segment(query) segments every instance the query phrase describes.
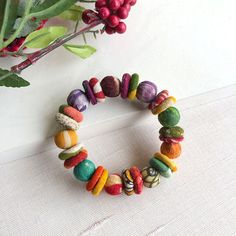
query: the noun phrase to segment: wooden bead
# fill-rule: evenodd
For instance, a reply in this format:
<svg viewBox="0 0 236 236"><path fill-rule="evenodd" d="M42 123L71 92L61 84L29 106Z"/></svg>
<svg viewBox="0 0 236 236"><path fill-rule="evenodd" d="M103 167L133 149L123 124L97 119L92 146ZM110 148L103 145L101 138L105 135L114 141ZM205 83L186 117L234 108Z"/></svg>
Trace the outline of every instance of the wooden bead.
<svg viewBox="0 0 236 236"><path fill-rule="evenodd" d="M162 162L168 166L172 171L173 172L177 171L177 167L175 163L165 155L158 152L154 154L154 157Z"/></svg>
<svg viewBox="0 0 236 236"><path fill-rule="evenodd" d="M70 148L63 151L58 155L59 159L64 160L65 160L72 157L77 155L84 147L84 144L83 143L79 143Z"/></svg>
<svg viewBox="0 0 236 236"><path fill-rule="evenodd" d="M104 169L102 166L98 166L93 175L89 181L86 185L87 192L88 191L92 191L98 181L102 174Z"/></svg>
<svg viewBox="0 0 236 236"><path fill-rule="evenodd" d="M149 162L150 166L151 166L157 170L163 177L168 177L166 178L170 177L170 174L172 174L168 172L172 172L171 171L169 167L161 161L157 159L154 157L152 157Z"/></svg>
<svg viewBox="0 0 236 236"><path fill-rule="evenodd" d="M105 185L105 190L108 194L113 195L118 195L122 193L122 180L120 176L121 175L116 174L113 174L109 175L109 176Z"/></svg>
<svg viewBox="0 0 236 236"><path fill-rule="evenodd" d="M143 184L142 175L139 169L135 166L134 166L130 168L130 173L133 179L134 183L134 190L136 194L140 194L141 193L143 188Z"/></svg>
<svg viewBox="0 0 236 236"><path fill-rule="evenodd" d="M143 81L138 85L137 90L136 96L139 101L146 103L150 103L155 97L157 92L157 88L155 84L149 81Z"/></svg>
<svg viewBox="0 0 236 236"><path fill-rule="evenodd" d="M78 165L74 168L73 173L76 178L81 181L85 182L89 181L93 174L95 170L95 166L93 162L87 159L83 161Z"/></svg>
<svg viewBox="0 0 236 236"><path fill-rule="evenodd" d="M97 183L92 191L92 194L96 196L98 196L104 187L108 177L108 170L106 169L104 169L102 174Z"/></svg>
<svg viewBox="0 0 236 236"><path fill-rule="evenodd" d="M57 113L55 116L56 121L62 126L67 129L73 130L77 130L79 127L79 123L74 120L71 118L61 113Z"/></svg>
<svg viewBox="0 0 236 236"><path fill-rule="evenodd" d="M166 109L170 107L175 103L176 103L176 101L175 97L171 96L167 98L160 104L161 105L156 106L151 110L154 115L157 115L161 113L166 110Z"/></svg>
<svg viewBox="0 0 236 236"><path fill-rule="evenodd" d="M100 84L101 84L102 90L105 95L105 96L110 97L115 97L119 96L120 92L120 80L112 76L107 76L105 77L104 77Z"/></svg>
<svg viewBox="0 0 236 236"><path fill-rule="evenodd" d="M57 146L62 149L66 149L70 148L75 145L76 145L78 141L78 137L76 132L72 130L65 130L57 133L54 138L54 141Z"/></svg>
<svg viewBox="0 0 236 236"><path fill-rule="evenodd" d="M160 180L160 175L156 169L152 167L146 167L142 169L141 174L142 172L142 176L143 182L145 187L151 188L155 187L159 184Z"/></svg>
<svg viewBox="0 0 236 236"><path fill-rule="evenodd" d="M179 157L181 153L181 147L180 143L169 143L163 142L160 149L162 154L166 155L167 156L171 159L173 159Z"/></svg>
<svg viewBox="0 0 236 236"><path fill-rule="evenodd" d="M180 114L177 108L173 107L170 107L168 108L164 111L159 114L158 117L159 122L165 127L172 127L178 124L178 123L180 119Z"/></svg>
<svg viewBox="0 0 236 236"><path fill-rule="evenodd" d="M123 170L122 174L122 178L124 186L124 190L125 194L129 196L133 194L134 192L134 182L129 169L125 169L127 170Z"/></svg>
<svg viewBox="0 0 236 236"><path fill-rule="evenodd" d="M71 118L79 123L82 122L83 118L83 116L82 112L79 111L71 106L65 105L61 105L59 108L59 112Z"/></svg>
<svg viewBox="0 0 236 236"><path fill-rule="evenodd" d="M135 99L138 85L139 81L139 75L135 73L136 74L132 74L130 82L128 95L128 99L132 100Z"/></svg>
<svg viewBox="0 0 236 236"><path fill-rule="evenodd" d="M87 158L88 154L87 150L85 149L82 150L76 155L64 161L64 167L68 169L72 168L72 167L76 166Z"/></svg>

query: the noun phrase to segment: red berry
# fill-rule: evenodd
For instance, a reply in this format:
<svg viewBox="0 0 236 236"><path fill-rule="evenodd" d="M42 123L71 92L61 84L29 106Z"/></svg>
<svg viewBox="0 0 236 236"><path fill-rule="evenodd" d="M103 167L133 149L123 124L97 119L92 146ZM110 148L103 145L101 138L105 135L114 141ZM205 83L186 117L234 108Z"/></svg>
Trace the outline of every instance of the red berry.
<svg viewBox="0 0 236 236"><path fill-rule="evenodd" d="M128 12L129 12L131 8L130 4L124 4L122 7L126 8Z"/></svg>
<svg viewBox="0 0 236 236"><path fill-rule="evenodd" d="M131 0L124 0L124 4L130 4Z"/></svg>
<svg viewBox="0 0 236 236"><path fill-rule="evenodd" d="M119 18L115 15L111 15L107 18L107 22L109 26L113 28L116 27L119 23Z"/></svg>
<svg viewBox="0 0 236 236"><path fill-rule="evenodd" d="M102 7L106 6L106 0L97 0L95 4L95 6L97 10L101 8Z"/></svg>
<svg viewBox="0 0 236 236"><path fill-rule="evenodd" d="M110 0L108 4L108 5L110 9L110 10L115 11L119 9L121 5L120 2L120 0Z"/></svg>
<svg viewBox="0 0 236 236"><path fill-rule="evenodd" d="M122 19L126 19L127 18L129 13L127 9L124 7L120 7L122 8L119 8L117 12L117 16Z"/></svg>
<svg viewBox="0 0 236 236"><path fill-rule="evenodd" d="M106 25L105 28L105 32L108 34L114 34L116 31L115 32L114 28L109 27L111 26Z"/></svg>
<svg viewBox="0 0 236 236"><path fill-rule="evenodd" d="M110 11L107 7L103 7L99 9L99 15L101 19L105 19L109 17L110 13Z"/></svg>
<svg viewBox="0 0 236 236"><path fill-rule="evenodd" d="M136 4L137 0L131 0L130 3L131 6L134 6Z"/></svg>
<svg viewBox="0 0 236 236"><path fill-rule="evenodd" d="M83 11L82 15L82 19L84 23L89 24L90 24L96 20L97 20L99 19L96 12L95 12L91 10L87 9Z"/></svg>
<svg viewBox="0 0 236 236"><path fill-rule="evenodd" d="M120 22L116 27L115 29L117 33L121 34L125 32L126 30L126 24L124 22Z"/></svg>
<svg viewBox="0 0 236 236"><path fill-rule="evenodd" d="M120 2L121 7L124 3L124 0L119 0Z"/></svg>

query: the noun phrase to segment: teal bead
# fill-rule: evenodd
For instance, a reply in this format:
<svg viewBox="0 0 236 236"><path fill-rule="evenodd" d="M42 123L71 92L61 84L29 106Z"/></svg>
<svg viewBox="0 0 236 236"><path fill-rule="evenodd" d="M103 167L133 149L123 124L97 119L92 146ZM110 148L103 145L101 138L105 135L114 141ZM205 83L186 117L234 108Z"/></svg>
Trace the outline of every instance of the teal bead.
<svg viewBox="0 0 236 236"><path fill-rule="evenodd" d="M160 176L161 175L166 178L167 178L171 177L172 173L171 169L169 168L168 170L164 172L160 172Z"/></svg>
<svg viewBox="0 0 236 236"><path fill-rule="evenodd" d="M88 161L87 159L83 161L78 165L74 168L73 173L76 178L81 181L86 182L90 179L95 171L95 166L93 162L89 160Z"/></svg>
<svg viewBox="0 0 236 236"><path fill-rule="evenodd" d="M170 107L168 108L164 111L159 114L158 117L159 122L165 127L172 127L179 123L180 118L180 114L177 108L173 107Z"/></svg>
<svg viewBox="0 0 236 236"><path fill-rule="evenodd" d="M166 178L169 178L170 177L172 173L170 168L162 162L154 157L152 157L149 162L150 166L156 169L160 174L161 175Z"/></svg>

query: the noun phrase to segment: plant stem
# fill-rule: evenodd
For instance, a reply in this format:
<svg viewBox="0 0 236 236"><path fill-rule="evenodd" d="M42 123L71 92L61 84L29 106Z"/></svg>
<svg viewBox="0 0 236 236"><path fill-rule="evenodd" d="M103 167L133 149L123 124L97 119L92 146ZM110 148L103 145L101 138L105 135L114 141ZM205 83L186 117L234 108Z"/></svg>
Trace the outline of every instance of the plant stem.
<svg viewBox="0 0 236 236"><path fill-rule="evenodd" d="M88 0L77 0L78 2L89 3L95 3L97 1L91 0L92 1Z"/></svg>
<svg viewBox="0 0 236 236"><path fill-rule="evenodd" d="M102 23L102 21L101 20L97 20L92 23L78 32L74 32L56 40L51 44L45 48L44 48L33 53L29 55L28 55L27 59L19 64L12 67L11 66L11 71L15 73L22 73L20 72L36 62L41 58L47 54L65 43L69 41L77 36L89 31L93 28Z"/></svg>

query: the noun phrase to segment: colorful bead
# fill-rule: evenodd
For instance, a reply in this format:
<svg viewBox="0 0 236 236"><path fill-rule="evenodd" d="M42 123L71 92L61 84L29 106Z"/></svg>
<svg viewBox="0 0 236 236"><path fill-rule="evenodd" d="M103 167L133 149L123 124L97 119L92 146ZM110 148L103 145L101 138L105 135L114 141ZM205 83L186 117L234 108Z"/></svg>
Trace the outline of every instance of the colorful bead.
<svg viewBox="0 0 236 236"><path fill-rule="evenodd" d="M123 170L122 174L122 178L124 187L124 192L127 193L125 194L129 196L133 194L134 192L134 183L129 169L125 169L127 170Z"/></svg>
<svg viewBox="0 0 236 236"><path fill-rule="evenodd" d="M97 102L102 103L100 102L105 102L105 96L102 90L99 80L96 78L92 78L89 80L89 84L97 101Z"/></svg>
<svg viewBox="0 0 236 236"><path fill-rule="evenodd" d="M78 165L74 168L73 173L76 178L81 181L86 182L91 178L95 170L95 166L93 162L87 159L83 161Z"/></svg>
<svg viewBox="0 0 236 236"><path fill-rule="evenodd" d="M163 176L163 177L168 178L172 176L172 172L170 168L166 171L164 172L159 173Z"/></svg>
<svg viewBox="0 0 236 236"><path fill-rule="evenodd" d="M107 76L105 77L104 77L100 84L101 84L102 89L105 95L105 96L110 97L115 97L119 96L120 92L120 80L112 76Z"/></svg>
<svg viewBox="0 0 236 236"><path fill-rule="evenodd" d="M135 73L136 74L132 74L130 83L129 87L128 98L131 100L135 99L138 85L139 81L139 75Z"/></svg>
<svg viewBox="0 0 236 236"><path fill-rule="evenodd" d="M86 159L87 159L88 153L86 149L82 149L84 150L80 150L82 151L77 154L77 155L70 158L64 161L64 167L68 169L69 169L76 166L80 163Z"/></svg>
<svg viewBox="0 0 236 236"><path fill-rule="evenodd" d="M65 160L77 155L84 147L83 143L79 143L70 148L63 151L58 155L59 159L64 160Z"/></svg>
<svg viewBox="0 0 236 236"><path fill-rule="evenodd" d="M104 168L102 166L98 166L93 175L89 181L86 185L87 192L88 191L92 191L100 178L103 172Z"/></svg>
<svg viewBox="0 0 236 236"><path fill-rule="evenodd" d="M67 116L61 113L57 113L55 116L56 121L65 128L68 129L73 130L77 130L79 127L79 123Z"/></svg>
<svg viewBox="0 0 236 236"><path fill-rule="evenodd" d="M159 105L169 96L169 92L166 90L161 91L158 95L157 93L157 95L149 105L148 108L151 110L155 107Z"/></svg>
<svg viewBox="0 0 236 236"><path fill-rule="evenodd" d="M152 188L157 186L160 182L160 175L155 168L151 167L146 167L141 171L142 175L143 181L145 187Z"/></svg>
<svg viewBox="0 0 236 236"><path fill-rule="evenodd" d="M164 137L160 135L159 138L161 141L168 143L178 143L183 141L184 139L184 137L176 138Z"/></svg>
<svg viewBox="0 0 236 236"><path fill-rule="evenodd" d="M155 97L157 92L157 86L153 83L149 81L143 81L138 85L137 90L136 96L138 100L142 101L140 102L148 103L152 101Z"/></svg>
<svg viewBox="0 0 236 236"><path fill-rule="evenodd" d="M179 123L180 118L180 114L177 108L173 107L170 107L168 108L164 111L158 115L158 119L161 124L165 127L170 127L174 126Z"/></svg>
<svg viewBox="0 0 236 236"><path fill-rule="evenodd" d="M159 131L160 135L164 137L177 138L182 138L184 134L184 130L180 127L179 126L175 126L173 127L162 127Z"/></svg>
<svg viewBox="0 0 236 236"><path fill-rule="evenodd" d="M110 174L108 178L105 185L105 190L108 194L113 195L118 195L122 193L122 180L120 176L121 175L115 174Z"/></svg>
<svg viewBox="0 0 236 236"><path fill-rule="evenodd" d="M92 194L96 196L98 196L104 187L108 177L108 170L106 169L104 169L102 174L97 183L92 191Z"/></svg>
<svg viewBox="0 0 236 236"><path fill-rule="evenodd" d="M161 113L170 107L175 103L176 103L176 99L175 98L171 96L171 97L166 98L160 105L158 105L151 110L154 115L160 114Z"/></svg>
<svg viewBox="0 0 236 236"><path fill-rule="evenodd" d="M57 133L54 138L54 141L57 146L58 147L62 149L67 149L72 147L77 144L78 140L78 138L77 133L73 130L65 130Z"/></svg>
<svg viewBox="0 0 236 236"><path fill-rule="evenodd" d="M160 149L161 149L161 153L167 156L171 159L173 159L179 157L181 153L181 147L180 143L169 143L163 142Z"/></svg>
<svg viewBox="0 0 236 236"><path fill-rule="evenodd" d="M160 161L167 165L172 171L173 172L177 171L177 167L175 163L165 155L158 152L154 154L154 158L155 158Z"/></svg>
<svg viewBox="0 0 236 236"><path fill-rule="evenodd" d="M83 114L79 111L71 106L65 105L61 105L59 108L59 112L71 118L79 123L82 122L83 118Z"/></svg>
<svg viewBox="0 0 236 236"><path fill-rule="evenodd" d="M97 104L97 101L94 95L93 91L90 86L88 81L86 80L84 80L82 84L84 88L85 92L85 95L86 93L88 99L91 103L93 105Z"/></svg>
<svg viewBox="0 0 236 236"><path fill-rule="evenodd" d="M129 86L131 78L131 75L127 73L126 73L122 76L121 89L121 97L124 99L126 99L128 95L129 90Z"/></svg>
<svg viewBox="0 0 236 236"><path fill-rule="evenodd" d="M89 103L88 99L83 91L79 89L75 89L77 90L73 90L69 95L67 99L67 101L68 105L69 105L82 112L83 111L84 111L88 108L89 104Z"/></svg>
<svg viewBox="0 0 236 236"><path fill-rule="evenodd" d="M152 158L151 158L149 162L150 166L156 169L162 176L166 177L166 172L167 174L170 169L168 166L154 157Z"/></svg>
<svg viewBox="0 0 236 236"><path fill-rule="evenodd" d="M137 167L134 166L130 168L130 173L132 177L134 184L134 190L136 194L140 194L141 193L143 188L143 184L142 175L140 171Z"/></svg>

